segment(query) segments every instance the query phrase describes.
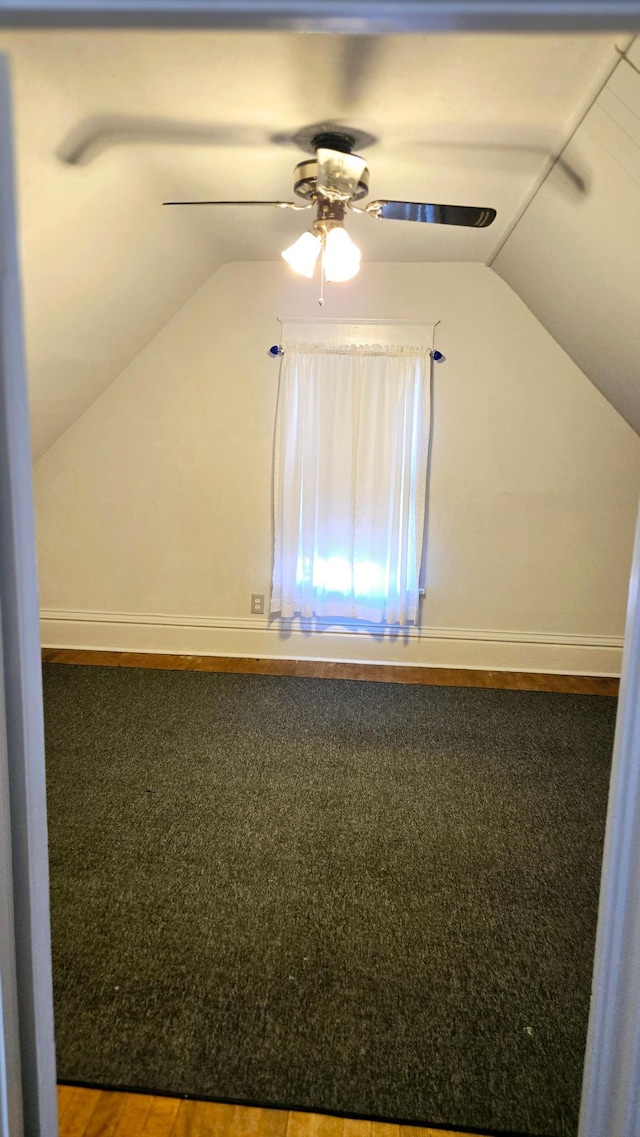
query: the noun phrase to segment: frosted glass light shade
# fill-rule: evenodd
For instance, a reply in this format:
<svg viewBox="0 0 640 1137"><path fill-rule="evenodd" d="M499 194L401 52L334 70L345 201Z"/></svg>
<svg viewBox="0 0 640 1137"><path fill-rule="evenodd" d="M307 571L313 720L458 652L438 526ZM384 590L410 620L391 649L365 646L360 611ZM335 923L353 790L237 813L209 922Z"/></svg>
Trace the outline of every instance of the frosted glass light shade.
<svg viewBox="0 0 640 1137"><path fill-rule="evenodd" d="M293 245L283 251L281 255L295 272L308 278L312 277L317 259L319 255L322 245L321 239L309 230L301 235Z"/></svg>
<svg viewBox="0 0 640 1137"><path fill-rule="evenodd" d="M324 267L326 280L330 282L337 282L349 280L359 272L361 255L360 251L342 227L336 227L329 230L326 238L325 247Z"/></svg>
<svg viewBox="0 0 640 1137"><path fill-rule="evenodd" d="M316 157L318 165L316 183L318 191L332 199L345 200L352 196L358 185L361 177L366 168L366 161L357 155L338 153L332 150L324 148L317 148Z"/></svg>

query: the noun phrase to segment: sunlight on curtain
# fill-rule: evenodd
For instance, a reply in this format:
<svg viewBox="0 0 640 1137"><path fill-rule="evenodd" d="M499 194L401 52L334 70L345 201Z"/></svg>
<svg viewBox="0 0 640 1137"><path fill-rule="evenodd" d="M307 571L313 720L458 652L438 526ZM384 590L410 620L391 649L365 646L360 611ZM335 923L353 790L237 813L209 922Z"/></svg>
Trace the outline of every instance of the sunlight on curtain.
<svg viewBox="0 0 640 1137"><path fill-rule="evenodd" d="M407 624L418 621L419 580L425 513L430 401L430 357L424 349L377 346L334 348L319 344L285 344L277 411L274 477L275 548L271 612L283 616L354 618L376 623Z"/></svg>

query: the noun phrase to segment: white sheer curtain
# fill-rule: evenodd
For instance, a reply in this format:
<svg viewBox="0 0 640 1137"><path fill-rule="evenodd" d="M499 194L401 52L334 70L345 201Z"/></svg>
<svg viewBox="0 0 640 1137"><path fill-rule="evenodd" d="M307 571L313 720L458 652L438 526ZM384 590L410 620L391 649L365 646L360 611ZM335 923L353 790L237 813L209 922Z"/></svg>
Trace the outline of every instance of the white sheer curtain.
<svg viewBox="0 0 640 1137"><path fill-rule="evenodd" d="M409 624L418 620L419 578L424 525L429 434L430 356L425 349L371 346L352 348L287 342L282 364L276 426L274 477L274 510L275 544L271 612L285 617L349 617L378 623Z"/></svg>

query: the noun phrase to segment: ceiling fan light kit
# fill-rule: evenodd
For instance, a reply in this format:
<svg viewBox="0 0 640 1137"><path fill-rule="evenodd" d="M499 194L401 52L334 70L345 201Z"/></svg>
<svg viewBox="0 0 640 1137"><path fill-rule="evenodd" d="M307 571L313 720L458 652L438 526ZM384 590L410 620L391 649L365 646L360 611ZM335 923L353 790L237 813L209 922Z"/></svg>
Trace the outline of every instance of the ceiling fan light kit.
<svg viewBox="0 0 640 1137"><path fill-rule="evenodd" d="M322 241L312 230L308 230L297 239L294 244L282 251L281 255L295 272L310 279L313 275L316 263L322 247Z"/></svg>
<svg viewBox="0 0 640 1137"><path fill-rule="evenodd" d="M329 282L339 282L351 279L358 273L360 268L361 252L343 227L337 226L328 230L324 240L324 253L323 268L324 278Z"/></svg>
<svg viewBox="0 0 640 1137"><path fill-rule="evenodd" d="M399 220L483 228L491 224L497 215L495 209L377 199L362 207L354 205L369 193L369 172L364 159L352 151L356 138L341 128L319 132L310 142L316 157L298 162L294 172L294 193L309 204L301 206L291 202L274 201L232 202L165 202L164 205L270 205L285 209L302 210L315 207L316 217L313 227L280 254L294 271L310 279L319 258L321 281L320 304L324 304L323 283L350 280L359 272L361 253L344 228L345 210L368 215L378 220Z"/></svg>
<svg viewBox="0 0 640 1137"><path fill-rule="evenodd" d="M331 196L334 190L324 189L316 195L316 219L312 228L306 232L291 246L282 252L282 256L294 271L308 278L312 278L319 256L321 268L321 286L326 282L337 282L349 280L359 272L361 253L344 228L344 220L347 198ZM344 194L335 169L327 170L327 179L337 184L337 193ZM323 302L323 287L319 302ZM347 179L352 180L347 172Z"/></svg>

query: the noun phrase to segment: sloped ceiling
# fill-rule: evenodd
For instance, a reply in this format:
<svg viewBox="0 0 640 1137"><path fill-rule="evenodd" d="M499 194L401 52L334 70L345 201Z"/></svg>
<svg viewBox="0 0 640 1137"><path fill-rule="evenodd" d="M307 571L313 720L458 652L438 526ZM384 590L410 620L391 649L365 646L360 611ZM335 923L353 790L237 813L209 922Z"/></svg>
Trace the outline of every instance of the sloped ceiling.
<svg viewBox="0 0 640 1137"><path fill-rule="evenodd" d="M640 43L637 39L619 64L564 153L567 161L585 174L586 193L572 200L557 193L558 174L553 170L494 261L493 268L510 284L576 363L636 430L640 430Z"/></svg>
<svg viewBox="0 0 640 1137"><path fill-rule="evenodd" d="M275 259L305 226L305 216L266 210L162 209L164 198L290 198L293 165L303 156L292 141L300 129L317 122L335 122L368 132L375 140L364 152L370 165L372 196L495 206L497 222L485 231L377 222L352 216L348 223L367 261L488 261L508 230L617 59L612 36L396 36L373 38L290 33L41 31L4 33L0 43L13 61L22 248L34 456L40 455L90 405L216 268L227 261ZM576 187L566 167L559 167L544 189L565 211L575 210ZM86 150L84 166L61 160L98 131L99 143Z"/></svg>

